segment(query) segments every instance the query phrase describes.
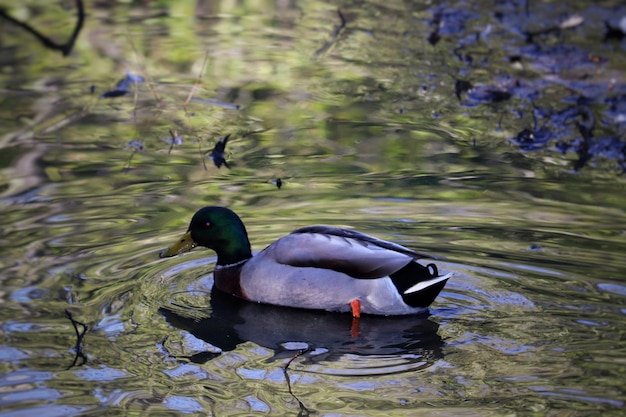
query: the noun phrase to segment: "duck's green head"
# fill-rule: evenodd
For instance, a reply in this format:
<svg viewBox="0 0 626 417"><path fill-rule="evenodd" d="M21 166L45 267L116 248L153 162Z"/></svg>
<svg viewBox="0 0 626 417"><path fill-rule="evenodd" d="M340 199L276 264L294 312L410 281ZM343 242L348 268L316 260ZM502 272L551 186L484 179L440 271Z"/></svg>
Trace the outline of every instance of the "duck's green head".
<svg viewBox="0 0 626 417"><path fill-rule="evenodd" d="M196 246L203 246L214 250L218 256L217 265L229 265L250 258L251 254L250 245L245 227L238 215L228 208L216 206L208 206L197 211L192 218L187 232L172 246L161 252L160 257L174 256L191 250Z"/></svg>

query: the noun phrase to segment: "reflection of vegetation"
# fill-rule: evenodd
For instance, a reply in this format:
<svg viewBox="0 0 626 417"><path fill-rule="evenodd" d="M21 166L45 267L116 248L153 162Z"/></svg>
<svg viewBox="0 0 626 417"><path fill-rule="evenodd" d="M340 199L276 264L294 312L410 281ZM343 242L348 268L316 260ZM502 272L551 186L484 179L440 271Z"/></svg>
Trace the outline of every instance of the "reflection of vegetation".
<svg viewBox="0 0 626 417"><path fill-rule="evenodd" d="M458 151L454 146L477 139L447 127L455 123L473 124L481 135L480 141L498 147L502 139L486 133L501 125L490 120L493 113L488 108L472 110L469 118L451 114L459 106L453 98L454 73L446 79L435 73L443 66L445 70L467 64L468 47L474 46L480 54L480 45L466 40L448 56L430 47L406 51L417 55L398 62L402 46L409 48L418 34L415 29L402 33L404 21L398 21L396 31L384 31L361 16L339 14L339 26L332 13L318 11L315 3L303 5L306 19L289 5L281 5L279 10L262 12L263 19L200 19L226 13L236 17L260 13L246 6L217 3L209 7L201 2L194 8L164 2L145 8L99 8L98 4L88 4L100 26L90 26L77 46L76 57L89 64L66 72L56 81L57 91L41 93L41 98L29 102L41 110L34 114L28 100L20 101L27 119L26 129L14 130L13 139L37 135L52 135L62 130L89 126L95 141L104 139L107 145L119 148L133 139L141 140L149 151L161 151L163 144L155 139L174 127L184 136L194 138L180 148L180 153L196 152L199 142L229 131L236 137L252 130L271 128L276 141L317 155L316 145L321 145L323 152L338 152L338 161L360 156L361 149L352 145L378 140L384 149L379 154L394 155L384 164L403 164L415 154L400 151L394 141L385 140L396 127L414 132L417 140L422 128L443 127L451 135L447 155L453 157ZM131 111L128 98L120 97L109 103L89 99L88 90L93 85L100 91L112 74L121 74L130 68L149 79L144 87L135 89ZM424 36L435 26L439 37L453 39L462 35L471 15L453 8L435 8L433 20L424 20ZM339 49L312 62L308 59L325 35L315 37L310 22L321 23L330 30L335 29L330 41ZM126 12L130 23L147 22L145 26L133 25L131 35L118 36L107 23L122 18ZM322 125L331 126L338 121L347 121L344 131L321 130ZM438 170L427 159L414 165L425 171ZM254 149L254 137L248 137L237 150ZM499 117L513 129L520 125L500 112ZM498 86L471 82L470 86L485 85L486 91L500 91ZM191 24L180 24L180 16L195 16ZM173 71L180 73L181 85L171 81ZM372 132L358 131L364 123L372 126ZM203 46L203 39L214 39L210 47ZM433 145L442 140L433 135L429 140ZM419 10L424 17L431 16L430 10ZM28 50L28 38L19 41ZM51 67L45 55L38 59ZM509 85L505 91L509 98L513 91ZM363 36L374 33L375 41ZM447 87L449 91L438 87L435 81ZM276 36L274 27L280 28L280 37ZM351 142L339 148L334 144L346 142ZM242 159L241 168L251 161ZM548 35L537 32L535 38ZM460 63L446 61L460 58ZM233 104L232 109L219 104Z"/></svg>

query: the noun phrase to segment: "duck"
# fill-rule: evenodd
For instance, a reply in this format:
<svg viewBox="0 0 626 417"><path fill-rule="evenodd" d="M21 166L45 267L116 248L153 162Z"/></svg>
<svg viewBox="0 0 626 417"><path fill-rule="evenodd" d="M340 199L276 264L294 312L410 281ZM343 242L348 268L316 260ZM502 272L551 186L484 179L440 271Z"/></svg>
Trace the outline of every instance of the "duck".
<svg viewBox="0 0 626 417"><path fill-rule="evenodd" d="M440 274L435 263L423 264L417 261L434 258L424 253L347 228L318 225L300 228L280 238L253 256L246 227L240 217L227 207L208 206L200 209L193 215L186 233L171 246L159 253L161 258L174 256L190 251L198 246L209 248L217 254L217 260L213 273L214 289L253 302L296 308L351 313L355 320L363 314L393 316L424 313L443 289L452 273Z"/></svg>

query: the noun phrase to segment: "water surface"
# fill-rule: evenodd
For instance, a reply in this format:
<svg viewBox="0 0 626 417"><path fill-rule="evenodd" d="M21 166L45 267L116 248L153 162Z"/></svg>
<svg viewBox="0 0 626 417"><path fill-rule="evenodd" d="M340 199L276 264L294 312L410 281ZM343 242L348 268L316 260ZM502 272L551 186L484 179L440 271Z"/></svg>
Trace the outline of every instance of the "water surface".
<svg viewBox="0 0 626 417"><path fill-rule="evenodd" d="M1 172L0 416L147 415L336 415L538 416L621 415L624 404L626 225L623 161L610 145L580 166L584 137L577 125L587 121L585 105L595 118L592 146L624 138L624 42L603 39L604 24L626 10L607 1L596 5L531 2L530 15L517 3L481 4L473 10L467 2L420 6L402 2L343 4L344 28L333 4L310 1L295 6L289 3L167 2L141 7L87 3L89 18L71 56L62 58L19 28L2 24ZM178 258L158 259L158 253L183 233L194 210L206 204L227 206L242 215L255 251L296 228L317 223L351 227L443 258L438 267L455 273L426 316L390 318L364 317L356 334L349 316L232 302L211 292L214 253L202 249ZM75 22L72 12L51 4L38 10L13 4L9 11L63 40ZM528 44L521 31L549 26L576 12L586 19L583 25L565 32L538 36L540 43ZM518 133L532 126L533 111L553 137L545 142L518 142ZM224 157L229 164L218 169L207 154L226 134L231 134ZM103 99L129 71L145 81L128 85L128 95ZM454 94L458 79L491 86L486 95ZM514 78L529 89L513 89L508 100L494 100L494 86L501 87ZM66 312L89 328L77 347L77 334ZM439 16L439 43L428 42ZM577 65L559 66L564 53ZM192 100L185 104L207 60ZM581 64L589 53L603 58ZM508 58L522 56L523 69ZM172 143L171 131L184 139ZM581 94L593 101L576 102Z"/></svg>

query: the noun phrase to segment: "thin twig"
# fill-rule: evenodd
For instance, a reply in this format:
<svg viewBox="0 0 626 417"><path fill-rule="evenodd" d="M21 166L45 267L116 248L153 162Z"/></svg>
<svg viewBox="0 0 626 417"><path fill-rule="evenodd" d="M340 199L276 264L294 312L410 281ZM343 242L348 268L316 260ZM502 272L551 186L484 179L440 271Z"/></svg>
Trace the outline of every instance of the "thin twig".
<svg viewBox="0 0 626 417"><path fill-rule="evenodd" d="M66 317L70 320L74 328L76 335L76 343L74 349L76 353L74 360L68 368L69 369L77 365L78 358L83 359L79 366L83 365L87 362L87 358L84 354L82 350L82 345L83 339L85 335L89 329L89 326L74 319L72 315L69 310L65 309L65 313ZM83 331L79 332L77 324L83 326Z"/></svg>
<svg viewBox="0 0 626 417"><path fill-rule="evenodd" d="M202 80L203 74L205 70L208 59L209 51L207 50L206 49L201 69L191 90L183 106L183 107L186 113L187 111L187 107L193 96L198 86L201 82Z"/></svg>
<svg viewBox="0 0 626 417"><path fill-rule="evenodd" d="M205 172L206 171L208 170L206 164L204 155L201 149L201 142L202 141L198 140L199 149L199 153L204 167Z"/></svg>
<svg viewBox="0 0 626 417"><path fill-rule="evenodd" d="M85 12L82 0L76 0L76 4L78 11L78 17L76 25L72 34L68 41L64 44L58 44L32 27L28 24L20 21L7 14L5 8L0 8L0 17L2 17L30 33L34 36L47 48L61 51L64 57L65 56L69 55L83 26L85 18Z"/></svg>
<svg viewBox="0 0 626 417"><path fill-rule="evenodd" d="M138 133L137 121L137 112L138 92L138 84L137 82L133 82L134 91L133 106L133 121L137 135L139 132Z"/></svg>
<svg viewBox="0 0 626 417"><path fill-rule="evenodd" d="M77 110L51 125L44 128L38 134L47 134L56 131L60 130L68 125L77 121L89 114L89 107L84 107L78 110Z"/></svg>
<svg viewBox="0 0 626 417"><path fill-rule="evenodd" d="M146 79L146 83L151 93L157 102L161 103L161 98L157 91L153 88L154 82L152 78L147 70L145 63L135 45L128 35L126 38L134 52L137 57L138 62L139 61L142 72Z"/></svg>
<svg viewBox="0 0 626 417"><path fill-rule="evenodd" d="M313 60L328 52L335 44L341 32L345 28L347 21L339 8L338 8L337 13L340 19L340 24L336 27L331 35L331 38L320 48L313 54Z"/></svg>
<svg viewBox="0 0 626 417"><path fill-rule="evenodd" d="M297 358L313 350L309 347L310 348L303 349L299 351L291 358L287 362L283 367L283 371L287 384L289 394L298 402L300 409L298 416L308 416L312 413L293 392L292 390L290 378L288 373L288 369L291 363Z"/></svg>
<svg viewBox="0 0 626 417"><path fill-rule="evenodd" d="M170 146L168 151L168 155L170 154L173 148L175 141L175 140L177 136L177 131L176 134L170 129L169 128L169 132L171 136L171 141Z"/></svg>
<svg viewBox="0 0 626 417"><path fill-rule="evenodd" d="M246 132L241 134L241 136L242 138L250 135L262 133L268 131L272 129L270 128L262 128Z"/></svg>
<svg viewBox="0 0 626 417"><path fill-rule="evenodd" d="M129 172L131 168L131 162L134 156L137 151L138 150L134 149L133 150L131 153L127 162L127 165L123 170L124 173Z"/></svg>

